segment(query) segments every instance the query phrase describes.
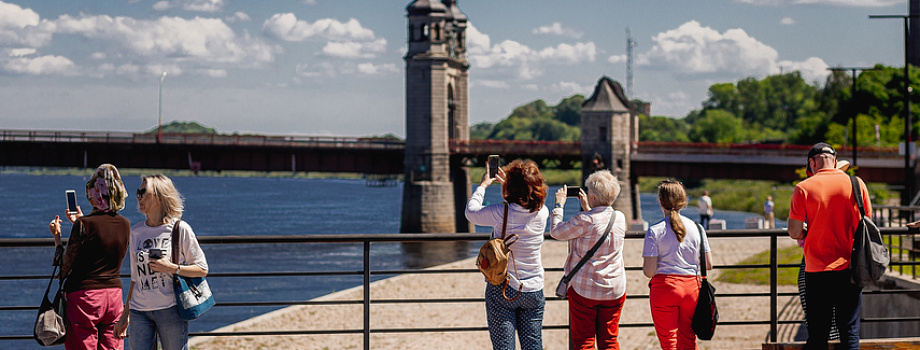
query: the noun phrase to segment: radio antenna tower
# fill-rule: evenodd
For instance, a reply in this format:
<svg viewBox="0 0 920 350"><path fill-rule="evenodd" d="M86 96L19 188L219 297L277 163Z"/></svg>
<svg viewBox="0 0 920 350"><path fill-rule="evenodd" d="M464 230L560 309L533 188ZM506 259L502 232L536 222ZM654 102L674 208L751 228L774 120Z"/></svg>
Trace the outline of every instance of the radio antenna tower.
<svg viewBox="0 0 920 350"><path fill-rule="evenodd" d="M629 28L627 26L626 30L627 38L627 88L626 90L627 98L632 98L633 94L633 47L636 46L636 43L631 36Z"/></svg>

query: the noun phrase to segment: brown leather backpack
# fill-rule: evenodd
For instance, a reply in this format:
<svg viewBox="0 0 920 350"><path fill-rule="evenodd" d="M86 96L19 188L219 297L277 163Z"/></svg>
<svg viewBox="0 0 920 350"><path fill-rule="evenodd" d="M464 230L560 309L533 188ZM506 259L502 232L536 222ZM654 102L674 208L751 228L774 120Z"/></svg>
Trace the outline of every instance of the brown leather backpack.
<svg viewBox="0 0 920 350"><path fill-rule="evenodd" d="M507 267L509 259L512 259L512 253L509 247L518 239L518 234L506 236L506 230L508 218L508 203L504 203L504 213L501 237L491 239L483 244L480 249L479 254L476 260L476 265L485 277L488 282L493 285L503 285L502 294L506 300L515 300L521 295L519 294L513 298L509 298L504 294L508 284L508 274Z"/></svg>

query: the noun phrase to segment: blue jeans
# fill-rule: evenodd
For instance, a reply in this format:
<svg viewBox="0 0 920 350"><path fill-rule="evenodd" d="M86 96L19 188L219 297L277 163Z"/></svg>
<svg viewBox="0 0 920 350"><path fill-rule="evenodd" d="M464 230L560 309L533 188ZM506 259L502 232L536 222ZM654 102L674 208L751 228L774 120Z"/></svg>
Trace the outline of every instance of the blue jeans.
<svg viewBox="0 0 920 350"><path fill-rule="evenodd" d="M520 293L520 297L513 301L505 300L502 295L502 286L487 284L485 297L487 316L491 341L495 350L515 350L515 344L514 335L516 330L523 350L542 350L542 325L545 303L545 298L542 290L521 293L509 286L505 292L508 297L513 298Z"/></svg>
<svg viewBox="0 0 920 350"><path fill-rule="evenodd" d="M174 306L170 308L150 311L142 311L130 310L129 338L129 345L131 350L152 350L156 349L156 344L157 334L163 350L188 350L188 322L179 318L177 307Z"/></svg>
<svg viewBox="0 0 920 350"><path fill-rule="evenodd" d="M841 344L847 349L859 350L859 340L860 318L862 289L850 282L850 270L815 272L805 272L806 296L807 306L806 313L808 337L805 349L827 349L828 336L831 325L831 319L835 317L836 325L839 332Z"/></svg>

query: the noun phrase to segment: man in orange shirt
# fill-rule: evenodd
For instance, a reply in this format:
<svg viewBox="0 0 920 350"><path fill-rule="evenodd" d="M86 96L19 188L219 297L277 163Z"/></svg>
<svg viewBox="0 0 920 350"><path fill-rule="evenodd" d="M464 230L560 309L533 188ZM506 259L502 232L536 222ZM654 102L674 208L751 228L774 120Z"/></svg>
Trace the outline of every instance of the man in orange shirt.
<svg viewBox="0 0 920 350"><path fill-rule="evenodd" d="M837 168L836 151L827 143L818 143L808 152L807 167L815 175L796 184L791 201L788 226L788 234L794 239L804 239L806 299L807 304L808 338L805 349L827 349L827 340L831 317L835 317L832 308L836 309L836 322L843 344L848 349L859 349L859 317L861 306L861 288L850 282L849 262L853 244L853 236L860 217L854 195L861 195L866 208L865 216L871 214L871 204L865 184L859 179L860 194L854 194L848 174ZM804 222L809 224L805 230Z"/></svg>

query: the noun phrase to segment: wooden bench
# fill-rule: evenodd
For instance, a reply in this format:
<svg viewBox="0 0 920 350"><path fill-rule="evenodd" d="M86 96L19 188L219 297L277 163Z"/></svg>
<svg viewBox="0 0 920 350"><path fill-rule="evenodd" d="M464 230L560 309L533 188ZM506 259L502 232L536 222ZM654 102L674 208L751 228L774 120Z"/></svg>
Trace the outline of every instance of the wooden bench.
<svg viewBox="0 0 920 350"><path fill-rule="evenodd" d="M876 339L860 339L860 349L885 350L916 349L920 349L920 338L880 338ZM789 343L766 343L762 344L762 350L800 350L804 349L805 342L791 342ZM828 350L844 350L843 346L837 341L834 341L829 344Z"/></svg>

